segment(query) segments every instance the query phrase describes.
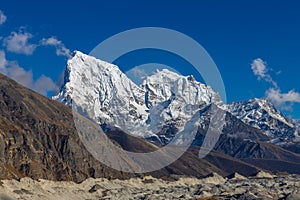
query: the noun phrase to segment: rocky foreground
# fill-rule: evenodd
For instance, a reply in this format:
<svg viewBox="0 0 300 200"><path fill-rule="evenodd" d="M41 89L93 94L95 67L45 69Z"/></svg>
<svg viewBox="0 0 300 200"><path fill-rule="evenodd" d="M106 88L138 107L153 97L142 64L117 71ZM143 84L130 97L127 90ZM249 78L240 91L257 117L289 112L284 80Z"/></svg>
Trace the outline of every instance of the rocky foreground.
<svg viewBox="0 0 300 200"><path fill-rule="evenodd" d="M176 181L166 181L150 177L145 177L142 179L135 178L127 180L88 179L79 184L72 182L57 182L45 180L33 180L29 178L23 178L19 181L15 180L2 180L0 185L0 200L7 200L17 199L30 200L44 200L61 199L66 200L87 199L91 200L98 199L188 199L278 199L289 199L291 200L300 199L300 175L295 175L273 176L264 172L260 172L254 177L246 178L238 174L235 174L228 178L224 178L216 174L213 174L204 179L188 178L180 178Z"/></svg>

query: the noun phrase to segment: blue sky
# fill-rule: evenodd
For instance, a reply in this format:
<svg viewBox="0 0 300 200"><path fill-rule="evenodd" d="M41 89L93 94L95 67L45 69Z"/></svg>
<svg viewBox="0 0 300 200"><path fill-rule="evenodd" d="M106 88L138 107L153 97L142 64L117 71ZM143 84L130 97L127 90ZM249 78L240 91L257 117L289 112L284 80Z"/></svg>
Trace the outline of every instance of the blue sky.
<svg viewBox="0 0 300 200"><path fill-rule="evenodd" d="M149 26L170 28L186 34L201 44L211 56L219 68L226 88L228 102L248 99L254 97L264 97L268 96L280 107L283 112L296 118L300 118L299 94L300 90L299 78L300 70L300 5L299 1L277 1L260 1L254 0L248 1L202 0L186 1L160 1L156 0L148 1L103 1L99 0L71 1L32 1L1 0L0 9L6 18L2 24L0 16L0 51L5 53L5 58L10 68L21 70L32 74L33 81L24 84L42 93L47 93L51 86L51 80L55 82L65 67L68 54L74 50L79 50L88 54L96 45L110 36L129 29ZM147 60L137 51L136 55L130 54L116 62L124 71L138 64L154 60ZM192 69L183 70L184 62L170 62L171 58L163 53L147 52L148 57L164 59L167 64L173 64L175 69L184 74L193 73ZM20 49L13 46L13 39L23 42ZM13 76L15 71L6 72ZM1 52L0 54L0 69L1 67Z"/></svg>

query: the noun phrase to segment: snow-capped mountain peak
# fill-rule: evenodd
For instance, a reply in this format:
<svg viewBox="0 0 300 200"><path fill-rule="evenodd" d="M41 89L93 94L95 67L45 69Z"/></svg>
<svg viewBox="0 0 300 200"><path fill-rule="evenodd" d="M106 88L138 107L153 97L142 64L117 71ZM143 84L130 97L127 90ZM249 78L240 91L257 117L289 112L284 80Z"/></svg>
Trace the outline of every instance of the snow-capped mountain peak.
<svg viewBox="0 0 300 200"><path fill-rule="evenodd" d="M227 110L235 116L240 119L244 122L254 127L259 129L264 130L267 135L275 137L275 138L280 137L294 137L294 132L295 126L293 122L282 114L280 111L278 111L270 101L266 99L253 98L247 101L236 102L230 103L232 104L227 105Z"/></svg>
<svg viewBox="0 0 300 200"><path fill-rule="evenodd" d="M138 86L127 77L117 66L76 51L73 57L68 61L64 76L64 80L60 92L52 98L64 103L70 107L76 105L82 113L98 122L100 124L112 124L134 135L145 137L155 137L163 130L170 128L174 131L166 137L162 143L167 143L175 136L176 132L180 131L196 112L204 106L214 102L221 102L218 94L213 91L210 87L198 82L191 76L183 76L171 71L165 69L161 70L146 78L142 84Z"/></svg>
<svg viewBox="0 0 300 200"><path fill-rule="evenodd" d="M258 102L258 103L260 107L265 109L271 117L275 118L279 120L285 124L291 127L294 127L294 125L291 121L291 120L284 116L280 111L276 109L273 103L271 103L268 99L262 98L264 99L255 98L255 101Z"/></svg>
<svg viewBox="0 0 300 200"><path fill-rule="evenodd" d="M127 121L140 122L136 119L145 120L147 119L147 108L145 107L143 91L134 83L124 75L117 66L84 54L78 51L76 51L73 58L68 61L65 72L63 85L59 94L52 98L74 107L74 103L82 109L83 113L96 120L101 124L106 123L125 124ZM136 125L134 122L132 126Z"/></svg>
<svg viewBox="0 0 300 200"><path fill-rule="evenodd" d="M217 102L221 101L219 95L213 91L211 87L196 81L192 75L187 76L183 76L171 71L167 69L158 70L153 74L147 77L140 86L146 91L146 97L149 101L148 104L153 105L157 103L152 100L160 101L164 101L168 99L173 95L182 97L184 101L188 104L196 104Z"/></svg>

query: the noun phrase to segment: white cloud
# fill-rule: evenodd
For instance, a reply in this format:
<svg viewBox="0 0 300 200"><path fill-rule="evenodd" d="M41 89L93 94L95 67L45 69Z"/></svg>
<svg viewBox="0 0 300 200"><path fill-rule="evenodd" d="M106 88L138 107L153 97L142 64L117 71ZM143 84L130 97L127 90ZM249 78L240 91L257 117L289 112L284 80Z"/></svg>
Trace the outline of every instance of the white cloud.
<svg viewBox="0 0 300 200"><path fill-rule="evenodd" d="M3 44L7 49L8 51L16 53L28 55L32 55L37 46L37 45L29 43L29 40L33 37L31 33L25 32L21 27L19 31L20 32L12 32L9 37L4 38L3 43Z"/></svg>
<svg viewBox="0 0 300 200"><path fill-rule="evenodd" d="M32 70L28 70L28 71L21 67L20 67L16 61L7 61L5 55L4 51L0 51L0 72L21 84L24 86L29 88L41 94L45 95L49 92L54 90L55 86L55 84L50 78L45 76L46 75L42 75L38 80L34 81L33 77Z"/></svg>
<svg viewBox="0 0 300 200"><path fill-rule="evenodd" d="M6 56L4 51L0 51L0 71L4 69L5 69L5 68L7 64Z"/></svg>
<svg viewBox="0 0 300 200"><path fill-rule="evenodd" d="M262 59L258 58L254 60L251 65L251 68L254 74L254 75L258 76L259 79L261 79L265 77L268 70L267 69L266 64Z"/></svg>
<svg viewBox="0 0 300 200"><path fill-rule="evenodd" d="M59 40L54 37L49 37L51 38L45 38L41 40L41 45L46 46L52 46L56 48L56 55L60 56L64 56L68 58L72 57L71 56L71 51L67 48L65 46L62 42L62 41Z"/></svg>
<svg viewBox="0 0 300 200"><path fill-rule="evenodd" d="M0 25L4 24L6 22L7 18L5 14L4 14L2 10L0 10Z"/></svg>
<svg viewBox="0 0 300 200"><path fill-rule="evenodd" d="M42 75L36 80L33 79L33 75L32 70L26 70L20 66L16 61L9 61L6 59L6 55L4 51L0 49L0 73L5 75L16 81L24 86L29 88L41 94L45 95L49 92L54 90L56 86L54 82L48 76ZM25 31L24 27L20 27L19 32L11 32L10 35L4 38L0 36L0 40L3 40L3 46L10 52L28 55L32 55L36 48L42 45L46 46L48 45L56 47L56 54L64 56L70 56L70 50L66 48L62 42L53 37L47 39L43 39L41 44L34 44L29 41L33 38L32 34ZM5 22L7 18L0 9L0 26Z"/></svg>
<svg viewBox="0 0 300 200"><path fill-rule="evenodd" d="M52 79L44 75L41 75L39 79L34 82L33 86L33 90L34 90L39 93L42 94L46 95L49 91L53 91L55 89L56 85L52 80Z"/></svg>
<svg viewBox="0 0 300 200"><path fill-rule="evenodd" d="M283 110L291 110L294 103L300 103L300 93L297 92L293 89L286 93L283 93L277 83L276 83L268 72L269 71L270 71L267 66L266 62L259 58L257 58L252 62L251 67L252 70L255 76L256 75L257 76L259 80L264 80L272 85L265 93L267 99L269 99L276 106L277 106ZM279 71L275 74L279 74L283 72Z"/></svg>
<svg viewBox="0 0 300 200"><path fill-rule="evenodd" d="M264 80L272 84L273 84L274 87L277 87L277 84L272 78L268 72L270 70L267 67L267 63L260 58L258 58L254 60L251 65L251 68L255 76L256 75L259 81L260 80Z"/></svg>
<svg viewBox="0 0 300 200"><path fill-rule="evenodd" d="M300 103L300 93L299 93L294 90L290 90L290 91L286 93L282 93L280 89L273 88L269 88L266 92L266 97L270 100L277 106L285 106L287 102L288 103Z"/></svg>
<svg viewBox="0 0 300 200"><path fill-rule="evenodd" d="M17 62L13 62L15 61L11 62L10 62L6 69L6 75L24 86L29 88L34 89L32 88L33 82L33 77L32 72L31 70L27 71L23 68L18 65Z"/></svg>
<svg viewBox="0 0 300 200"><path fill-rule="evenodd" d="M64 56L68 58L72 57L71 56L71 51L67 48L65 46L62 42L54 37L46 38L42 39L39 44L34 44L29 42L29 40L33 38L33 35L31 33L25 32L23 27L22 26L18 32L11 32L11 34L7 37L3 39L3 46L6 47L7 51L15 53L23 54L28 55L32 55L36 48L40 46L51 46L55 47L57 56Z"/></svg>
<svg viewBox="0 0 300 200"><path fill-rule="evenodd" d="M57 46L62 44L62 42L58 40L54 37L51 37L47 39L43 38L41 41L42 45L46 45Z"/></svg>
<svg viewBox="0 0 300 200"><path fill-rule="evenodd" d="M282 71L280 70L276 72L276 75L278 75L282 74Z"/></svg>

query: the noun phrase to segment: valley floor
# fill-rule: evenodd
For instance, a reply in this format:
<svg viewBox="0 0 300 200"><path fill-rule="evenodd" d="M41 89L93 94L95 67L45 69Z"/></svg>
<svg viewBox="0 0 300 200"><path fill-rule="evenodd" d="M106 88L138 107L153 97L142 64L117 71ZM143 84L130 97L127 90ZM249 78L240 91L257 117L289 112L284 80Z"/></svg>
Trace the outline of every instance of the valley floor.
<svg viewBox="0 0 300 200"><path fill-rule="evenodd" d="M57 182L45 180L33 180L29 178L24 178L19 181L15 180L2 180L0 183L0 200L7 200L19 199L28 200L56 200L60 199L67 200L87 199L91 200L102 199L117 199L119 200L126 199L215 199L288 199L293 200L300 199L300 175L295 175L273 176L265 172L261 172L254 177L246 178L237 174L232 177L227 179L215 174L203 179L189 178L181 178L176 181L166 181L150 177L146 177L142 179L117 180L97 179L89 179L79 184L72 182Z"/></svg>

